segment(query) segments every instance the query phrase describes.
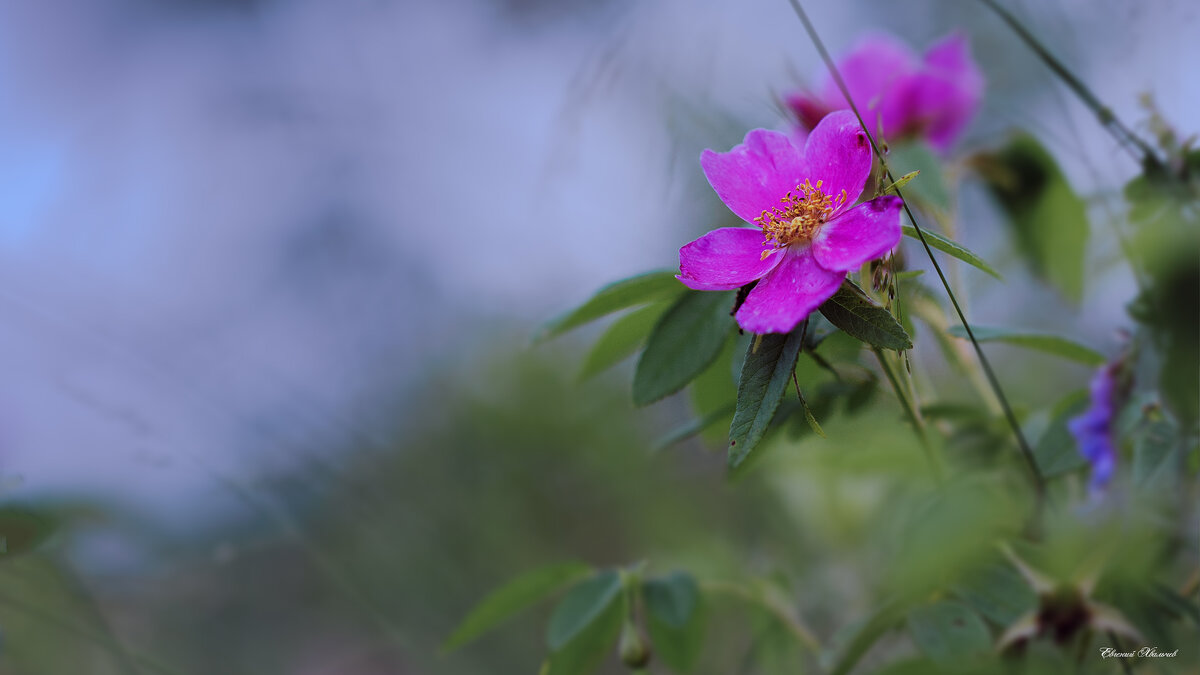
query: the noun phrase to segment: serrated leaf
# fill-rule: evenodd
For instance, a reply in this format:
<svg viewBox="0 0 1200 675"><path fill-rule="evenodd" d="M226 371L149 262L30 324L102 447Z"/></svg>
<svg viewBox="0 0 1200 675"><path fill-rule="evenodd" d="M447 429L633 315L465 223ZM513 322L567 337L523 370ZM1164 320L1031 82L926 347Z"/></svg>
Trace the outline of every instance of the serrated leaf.
<svg viewBox="0 0 1200 675"><path fill-rule="evenodd" d="M546 340L622 309L673 297L686 290L676 278L674 270L660 270L639 275L615 282L602 288L581 306L546 323L535 337L535 341Z"/></svg>
<svg viewBox="0 0 1200 675"><path fill-rule="evenodd" d="M1072 189L1052 155L1033 136L1020 133L998 152L978 157L975 163L987 186L1007 217L1017 246L1032 270L1039 277L1056 285L1069 299L1078 300L1083 291L1085 251L1089 230L1085 203Z"/></svg>
<svg viewBox="0 0 1200 675"><path fill-rule="evenodd" d="M1064 337L1049 334L990 326L973 325L972 330L977 342L1000 342L1035 350L1058 356L1094 367L1104 364L1106 360L1104 356L1091 348ZM959 338L969 338L966 331L960 324L947 328L949 334Z"/></svg>
<svg viewBox="0 0 1200 675"><path fill-rule="evenodd" d="M580 379L589 378L614 366L636 352L645 342L652 329L670 305L665 302L658 302L633 311L617 319L599 338L587 356L580 372Z"/></svg>
<svg viewBox="0 0 1200 675"><path fill-rule="evenodd" d="M732 292L693 292L685 294L663 315L652 331L636 368L633 386L633 400L636 405L646 405L680 390L707 368L719 355L735 324L728 311L732 304Z"/></svg>
<svg viewBox="0 0 1200 675"><path fill-rule="evenodd" d="M619 596L622 586L621 576L617 571L606 570L574 585L563 598L555 609L550 619L547 632L547 644L552 651L559 651L606 611Z"/></svg>
<svg viewBox="0 0 1200 675"><path fill-rule="evenodd" d="M991 635L984 621L969 607L955 601L942 601L912 609L908 614L907 624L914 642L920 650L934 662L944 665L962 665L966 662L990 653L992 645Z"/></svg>
<svg viewBox="0 0 1200 675"><path fill-rule="evenodd" d="M1088 393L1081 389L1059 400L1051 411L1051 421L1033 449L1034 458L1044 478L1049 478L1083 468L1087 463L1079 452L1074 438L1067 428L1068 420L1083 412L1088 404Z"/></svg>
<svg viewBox="0 0 1200 675"><path fill-rule="evenodd" d="M459 648L500 625L531 605L591 572L591 567L577 562L569 562L544 567L521 575L493 591L476 606L459 625L442 646L442 651L450 651Z"/></svg>
<svg viewBox="0 0 1200 675"><path fill-rule="evenodd" d="M906 331L890 312L877 304L852 282L847 280L832 297L820 306L820 311L830 322L849 335L861 341L876 347L901 351L912 348L912 343Z"/></svg>
<svg viewBox="0 0 1200 675"><path fill-rule="evenodd" d="M765 433L788 386L802 346L805 325L801 324L789 334L768 334L751 343L744 360L739 383L735 413L730 429L730 440L728 463L731 468L737 468L756 446Z"/></svg>
<svg viewBox="0 0 1200 675"><path fill-rule="evenodd" d="M955 258L975 267L985 272L999 280L1003 280L1002 276L984 260L964 246L940 234L926 228L922 228L921 233L930 247L948 254ZM922 239L914 227L910 225L902 225L902 231L904 235L918 241Z"/></svg>

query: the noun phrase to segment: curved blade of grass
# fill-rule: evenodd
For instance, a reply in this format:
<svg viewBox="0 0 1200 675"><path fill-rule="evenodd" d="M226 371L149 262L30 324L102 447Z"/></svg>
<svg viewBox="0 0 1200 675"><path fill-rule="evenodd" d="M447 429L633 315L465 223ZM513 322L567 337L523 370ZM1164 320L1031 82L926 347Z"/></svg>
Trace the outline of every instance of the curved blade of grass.
<svg viewBox="0 0 1200 675"><path fill-rule="evenodd" d="M962 245L930 230L924 229L922 233L930 246L948 254L957 259L985 272L999 280L1003 280L1002 276L983 259ZM903 235L921 241L914 227L910 225L902 225Z"/></svg>
<svg viewBox="0 0 1200 675"><path fill-rule="evenodd" d="M1035 350L1069 359L1087 365L1097 367L1107 362L1105 357L1091 348L1069 339L1057 335L1009 329L1001 327L974 325L972 329L975 337L979 342L1000 342ZM949 326L948 333L956 337L966 339L968 335L962 326Z"/></svg>

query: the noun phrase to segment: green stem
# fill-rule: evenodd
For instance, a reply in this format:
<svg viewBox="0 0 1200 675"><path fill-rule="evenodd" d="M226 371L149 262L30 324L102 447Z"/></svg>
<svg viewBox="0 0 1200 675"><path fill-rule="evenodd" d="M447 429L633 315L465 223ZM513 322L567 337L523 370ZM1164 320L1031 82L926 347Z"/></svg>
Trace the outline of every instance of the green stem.
<svg viewBox="0 0 1200 675"><path fill-rule="evenodd" d="M760 592L755 592L734 583L714 580L699 581L699 585L704 592L729 595L763 608L774 616L803 644L815 653L820 653L820 643L812 632L803 624L785 607L767 598Z"/></svg>
<svg viewBox="0 0 1200 675"><path fill-rule="evenodd" d="M1007 421L1015 437L1030 474L1036 495L1036 513L1041 514L1045 499L1045 482L1034 458L1032 449L1025 438L1017 419L988 360L974 334L949 283L907 201L903 196L901 190L897 188L896 193L928 256L974 349L991 387L1002 407ZM798 0L789 0L790 3L843 95L849 103L872 147L884 168L885 175L894 182L884 156L851 97L844 81L813 25Z"/></svg>
<svg viewBox="0 0 1200 675"><path fill-rule="evenodd" d="M943 484L944 477L941 465L935 456L926 431L926 426L922 417L912 401L908 397L885 356L879 348L873 348L872 350L912 426L914 433L918 439L925 457L935 481L939 486Z"/></svg>

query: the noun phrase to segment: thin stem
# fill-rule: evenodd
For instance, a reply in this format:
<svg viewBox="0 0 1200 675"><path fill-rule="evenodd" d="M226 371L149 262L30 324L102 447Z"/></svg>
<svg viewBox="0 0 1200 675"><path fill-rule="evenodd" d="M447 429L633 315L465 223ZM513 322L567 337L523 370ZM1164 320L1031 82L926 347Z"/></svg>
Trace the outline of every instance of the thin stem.
<svg viewBox="0 0 1200 675"><path fill-rule="evenodd" d="M820 643L813 633L787 608L776 602L766 597L760 592L755 592L734 583L712 580L698 582L700 587L706 593L726 594L760 606L774 616L803 644L815 653L820 652Z"/></svg>
<svg viewBox="0 0 1200 675"><path fill-rule="evenodd" d="M1002 407L1007 421L1015 437L1030 474L1036 493L1037 513L1041 513L1045 498L1045 482L1036 462L1031 448L993 370L971 328L940 265L935 257L923 231L898 187L895 194L901 199L904 210L913 226L931 262L974 349L987 378ZM894 181L879 146L864 121L829 53L825 47L813 25L798 0L789 0L791 5L858 120L876 155L879 159L889 180Z"/></svg>
<svg viewBox="0 0 1200 675"><path fill-rule="evenodd" d="M908 397L883 353L877 348L872 349L897 398L900 402L920 443L924 455L936 482L939 486L943 484L944 478L940 462L935 457L927 435L924 421L913 403Z"/></svg>
<svg viewBox="0 0 1200 675"><path fill-rule="evenodd" d="M1089 88L1041 44L1013 15L994 0L979 0L1002 19L1022 40L1063 82L1095 115L1102 126L1110 132L1122 147L1128 151L1135 160L1160 163L1156 154L1141 138L1137 136L1117 118L1110 108L1102 103ZM1141 156L1130 147L1131 145L1139 152Z"/></svg>

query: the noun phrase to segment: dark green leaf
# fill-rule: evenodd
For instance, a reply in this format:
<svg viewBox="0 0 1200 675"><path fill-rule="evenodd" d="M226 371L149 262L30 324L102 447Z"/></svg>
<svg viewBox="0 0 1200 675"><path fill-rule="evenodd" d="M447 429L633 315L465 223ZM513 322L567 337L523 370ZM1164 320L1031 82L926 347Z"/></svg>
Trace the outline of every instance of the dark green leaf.
<svg viewBox="0 0 1200 675"><path fill-rule="evenodd" d="M643 595L648 612L658 617L668 625L675 628L681 628L688 622L699 600L699 588L693 577L685 572L675 572L667 576L646 581L643 585Z"/></svg>
<svg viewBox="0 0 1200 675"><path fill-rule="evenodd" d="M662 316L649 337L646 348L638 362L633 385L633 400L636 405L646 405L680 390L707 368L719 355L734 325L729 312L732 302L732 292L687 292Z"/></svg>
<svg viewBox="0 0 1200 675"><path fill-rule="evenodd" d="M637 351L644 343L647 337L659 319L669 306L668 302L658 302L633 311L618 319L604 332L588 354L580 373L580 378L584 379L600 373L617 364Z"/></svg>
<svg viewBox="0 0 1200 675"><path fill-rule="evenodd" d="M921 233L930 247L946 253L981 270L998 279L1002 280L1001 275L980 257L962 245L944 236L923 227ZM920 241L920 237L914 227L910 225L902 225L903 234L913 239Z"/></svg>
<svg viewBox="0 0 1200 675"><path fill-rule="evenodd" d="M1043 476L1048 478L1079 469L1086 466L1086 461L1080 454L1074 438L1067 428L1067 420L1080 414L1089 405L1087 392L1081 390L1065 397L1057 403L1051 413L1051 421L1033 449L1035 459Z"/></svg>
<svg viewBox="0 0 1200 675"><path fill-rule="evenodd" d="M552 565L528 572L514 579L492 592L471 611L441 647L445 651L456 649L498 626L531 605L591 572L591 568L583 563L570 562Z"/></svg>
<svg viewBox="0 0 1200 675"><path fill-rule="evenodd" d="M990 326L971 325L977 342L1001 342L1035 350L1065 358L1091 366L1098 366L1107 362L1103 355L1088 347L1069 339L1054 335ZM964 339L968 337L966 330L959 324L948 328L950 335Z"/></svg>
<svg viewBox="0 0 1200 675"><path fill-rule="evenodd" d="M942 601L911 610L908 615L909 631L918 648L935 663L961 666L966 662L990 653L992 644L991 634L983 620L969 607L955 601Z"/></svg>
<svg viewBox="0 0 1200 675"><path fill-rule="evenodd" d="M890 312L877 304L855 285L847 280L832 297L820 306L820 311L830 322L849 335L872 346L900 351L910 349L912 344L905 330Z"/></svg>
<svg viewBox="0 0 1200 675"><path fill-rule="evenodd" d="M672 270L662 270L636 276L607 285L601 289L583 305L547 323L535 337L537 341L549 339L621 309L673 297L687 289L675 278L676 271Z"/></svg>
<svg viewBox="0 0 1200 675"><path fill-rule="evenodd" d="M617 571L609 570L600 573L575 585L560 602L553 612L548 626L547 641L549 648L553 651L558 651L583 631L607 610L619 596L622 586L621 576Z"/></svg>
<svg viewBox="0 0 1200 675"><path fill-rule="evenodd" d="M20 507L9 506L0 508L0 561L18 555L34 550L46 540L56 529L55 521L48 517Z"/></svg>
<svg viewBox="0 0 1200 675"><path fill-rule="evenodd" d="M626 603L621 601L609 603L607 607L566 645L550 654L541 671L541 675L586 675L595 671L603 661L606 656L614 652L626 612Z"/></svg>
<svg viewBox="0 0 1200 675"><path fill-rule="evenodd" d="M678 672L688 672L693 668L703 645L705 625L698 586L692 576L680 571L664 577L644 582L642 590L647 612L647 625L655 652L669 667Z"/></svg>
<svg viewBox="0 0 1200 675"><path fill-rule="evenodd" d="M1005 147L997 153L977 158L976 165L986 184L1006 215L1018 248L1035 274L1057 286L1068 298L1079 300L1083 291L1085 250L1089 230L1085 203L1074 192L1051 154L1034 138L1027 134L1019 134Z"/></svg>
<svg viewBox="0 0 1200 675"><path fill-rule="evenodd" d="M801 349L805 325L803 324L787 335L777 334L764 335L752 342L744 361L738 388L736 409L730 431L730 441L728 461L730 467L735 468L740 465L763 437L788 386Z"/></svg>

